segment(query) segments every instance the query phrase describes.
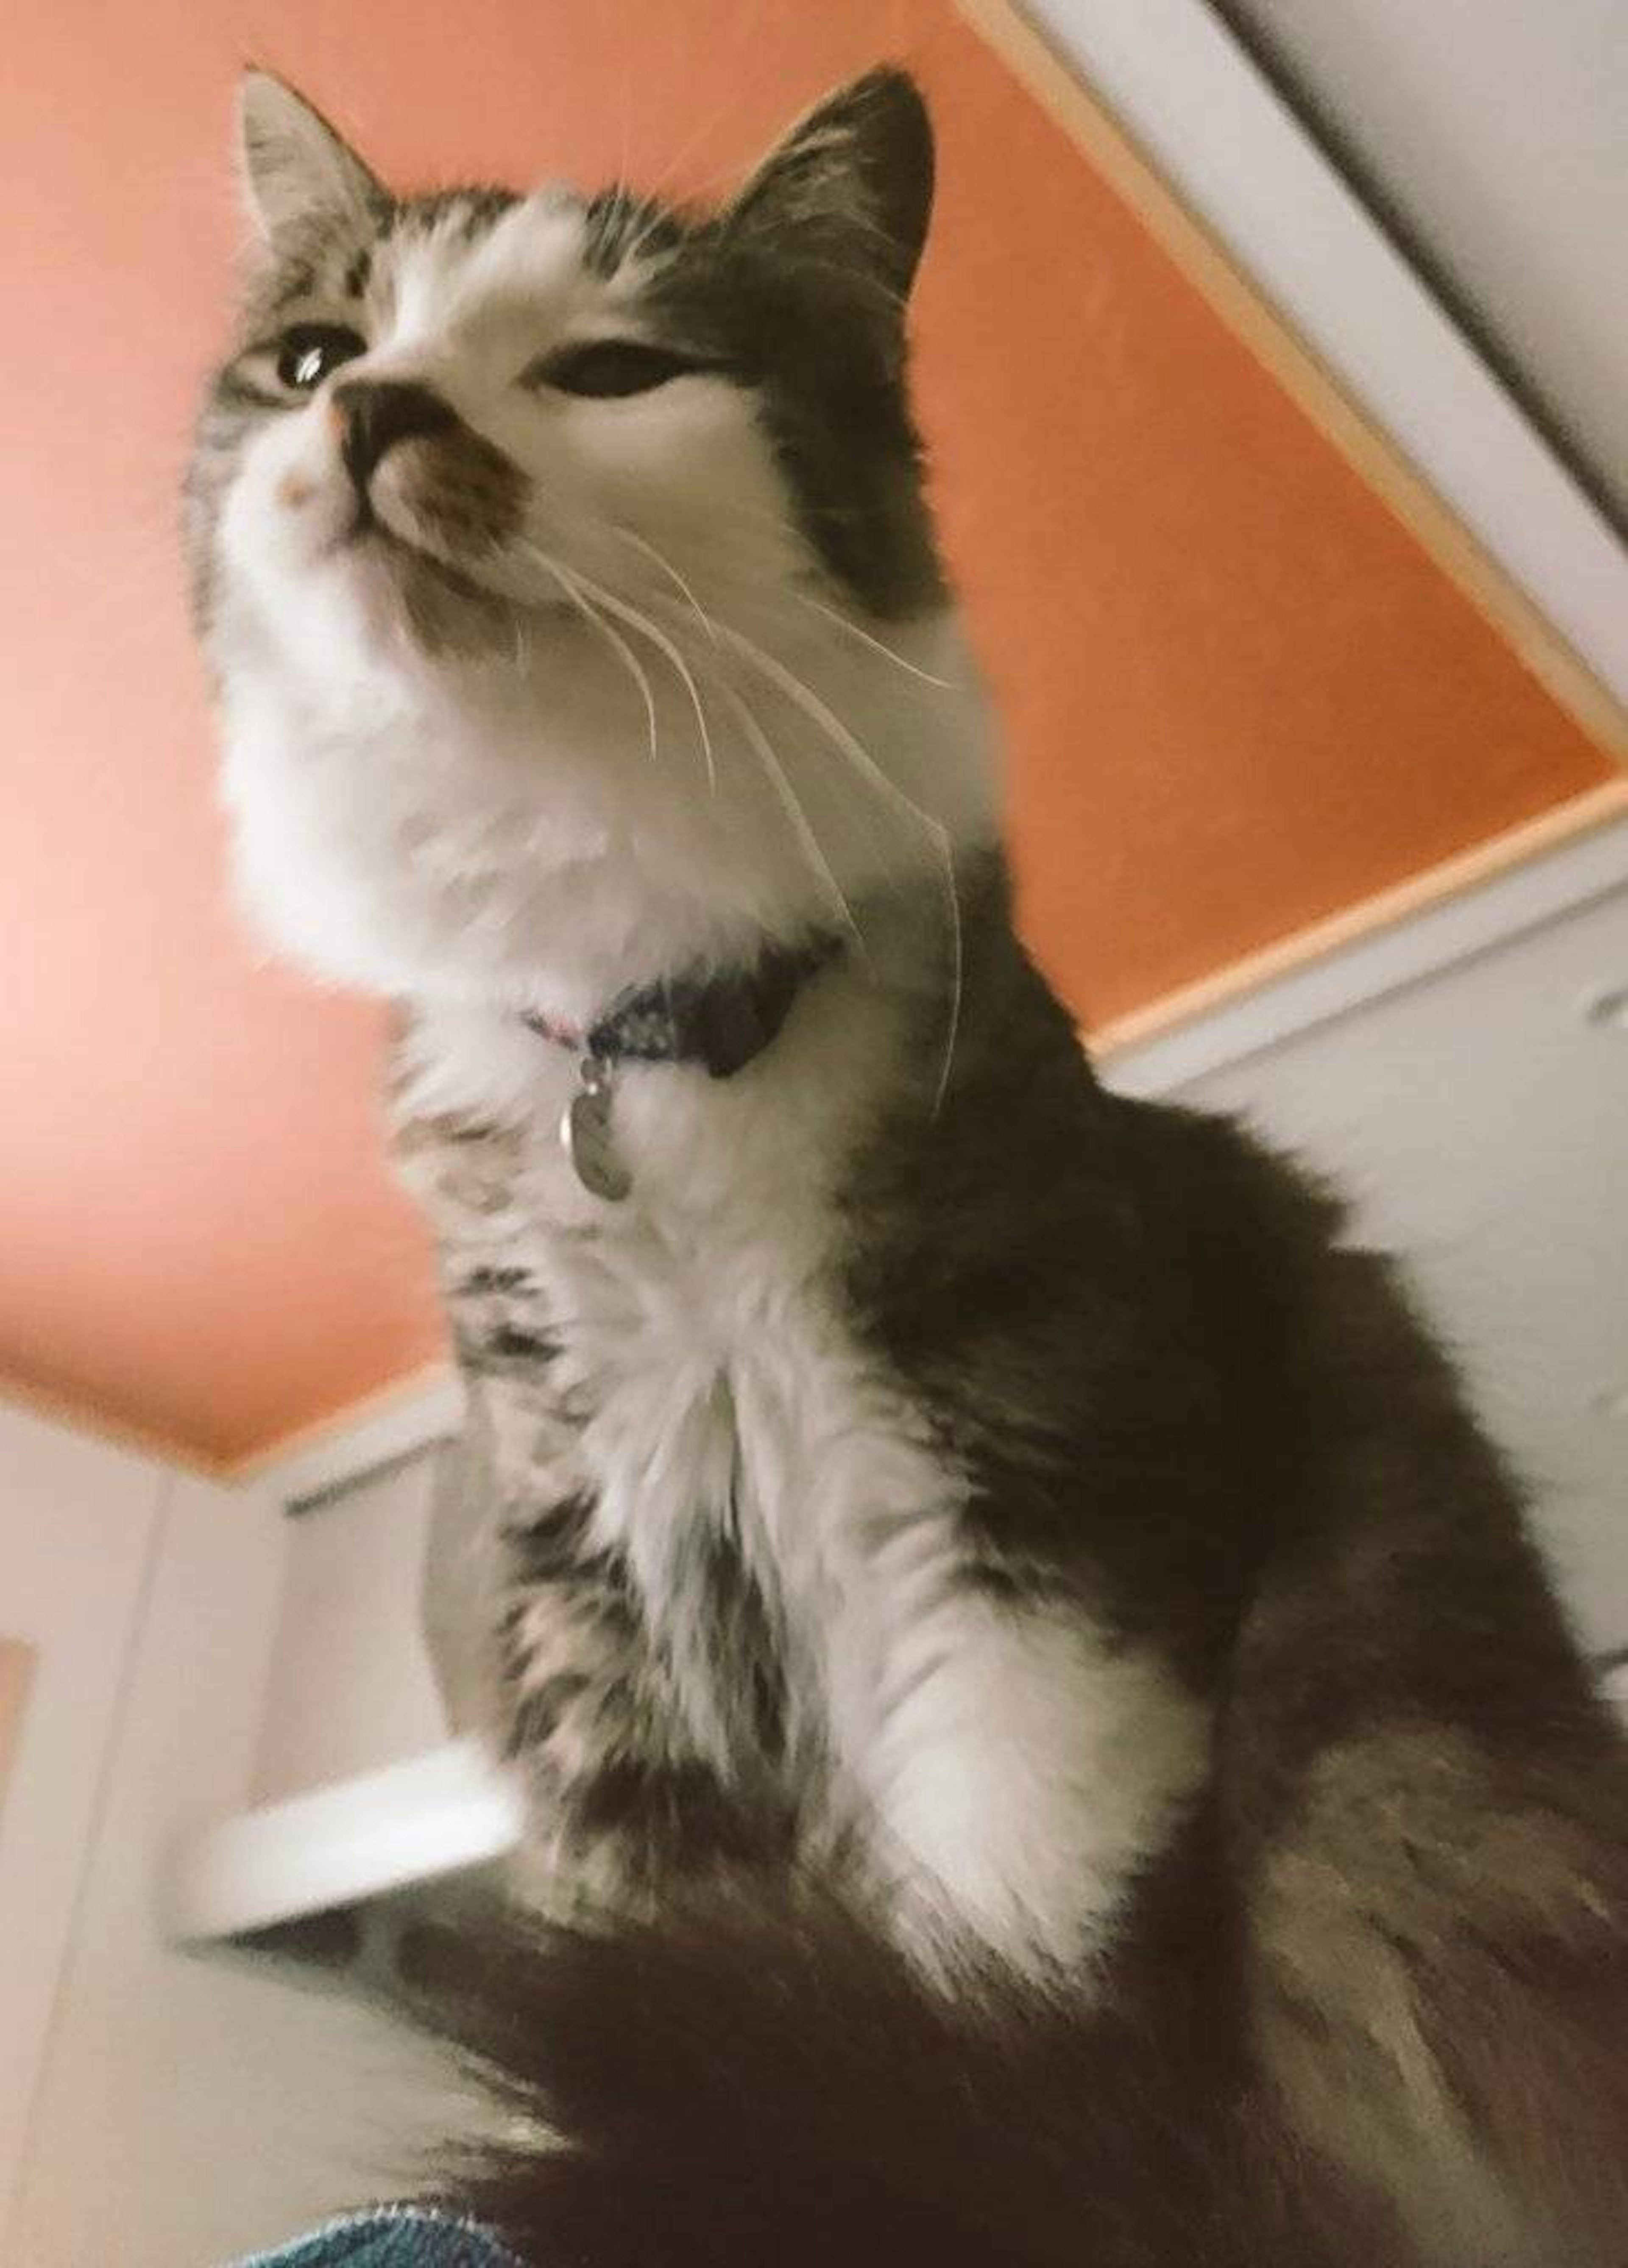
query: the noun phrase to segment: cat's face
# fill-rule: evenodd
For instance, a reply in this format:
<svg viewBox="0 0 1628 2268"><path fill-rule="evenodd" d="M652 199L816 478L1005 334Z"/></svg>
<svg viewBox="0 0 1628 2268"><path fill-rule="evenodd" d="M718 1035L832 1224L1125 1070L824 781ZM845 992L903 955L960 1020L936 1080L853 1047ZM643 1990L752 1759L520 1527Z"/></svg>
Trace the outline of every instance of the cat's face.
<svg viewBox="0 0 1628 2268"><path fill-rule="evenodd" d="M955 765L871 755L943 670L958 675L904 389L903 306L927 225L932 154L924 111L908 80L878 73L816 111L720 212L687 216L626 196L467 191L398 202L302 100L263 75L246 83L243 166L259 231L237 347L210 389L188 494L199 621L219 686L240 865L251 898L280 937L332 973L399 989L498 983L524 994L549 955L545 885L625 931L676 896L709 907L717 923L789 928L868 880L865 846L898 831L903 803L952 804L929 825L965 834L975 804Z"/></svg>

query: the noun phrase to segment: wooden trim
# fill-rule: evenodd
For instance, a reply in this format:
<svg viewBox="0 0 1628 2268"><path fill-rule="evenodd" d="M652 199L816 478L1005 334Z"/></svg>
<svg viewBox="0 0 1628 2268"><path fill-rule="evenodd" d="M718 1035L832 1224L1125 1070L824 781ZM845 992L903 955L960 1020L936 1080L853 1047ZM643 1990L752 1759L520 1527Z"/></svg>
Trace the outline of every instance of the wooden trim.
<svg viewBox="0 0 1628 2268"><path fill-rule="evenodd" d="M0 1821L3 1815L7 1778L18 1749L25 1711L37 1661L36 1648L21 1639L0 1638Z"/></svg>
<svg viewBox="0 0 1628 2268"><path fill-rule="evenodd" d="M140 1428L79 1399L11 1380L0 1381L0 1409L9 1406L41 1421L95 1440L147 1463L227 1487L267 1484L293 1502L351 1478L445 1433L461 1392L451 1364L431 1362L241 1455L216 1455L196 1445Z"/></svg>
<svg viewBox="0 0 1628 2268"><path fill-rule="evenodd" d="M1628 881L1628 780L1613 779L1330 917L1086 1035L1092 1053L1141 1093L1155 1094L1200 1071L1241 1057L1330 1017L1363 1005Z"/></svg>
<svg viewBox="0 0 1628 2268"><path fill-rule="evenodd" d="M74 1395L59 1393L14 1379L0 1380L0 1409L9 1407L41 1422L99 1440L109 1447L168 1470L176 1470L206 1479L220 1479L228 1468L195 1443L183 1442L118 1418Z"/></svg>
<svg viewBox="0 0 1628 2268"><path fill-rule="evenodd" d="M1587 735L1619 763L1628 764L1628 709L1336 375L1327 362L1253 282L1213 231L1179 195L1138 142L1013 0L956 0L957 11L1062 129L1217 314Z"/></svg>
<svg viewBox="0 0 1628 2268"><path fill-rule="evenodd" d="M364 1397L261 1447L221 1469L219 1477L232 1484L249 1484L275 1492L291 1505L307 1501L457 1431L462 1418L462 1388L451 1363L425 1365Z"/></svg>

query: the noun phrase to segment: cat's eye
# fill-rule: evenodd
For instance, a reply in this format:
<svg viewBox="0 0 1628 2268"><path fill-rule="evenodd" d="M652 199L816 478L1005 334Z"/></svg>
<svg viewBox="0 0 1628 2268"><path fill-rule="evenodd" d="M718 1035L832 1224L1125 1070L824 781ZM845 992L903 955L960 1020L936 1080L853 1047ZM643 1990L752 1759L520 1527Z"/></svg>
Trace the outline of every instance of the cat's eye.
<svg viewBox="0 0 1628 2268"><path fill-rule="evenodd" d="M630 340L603 339L565 347L539 358L526 373L527 382L578 396L594 398L626 397L654 390L677 378L705 368L697 359L668 348Z"/></svg>
<svg viewBox="0 0 1628 2268"><path fill-rule="evenodd" d="M346 327L316 323L304 323L292 326L277 342L275 368L279 383L293 392L313 391L334 370L366 351L366 342L360 335Z"/></svg>

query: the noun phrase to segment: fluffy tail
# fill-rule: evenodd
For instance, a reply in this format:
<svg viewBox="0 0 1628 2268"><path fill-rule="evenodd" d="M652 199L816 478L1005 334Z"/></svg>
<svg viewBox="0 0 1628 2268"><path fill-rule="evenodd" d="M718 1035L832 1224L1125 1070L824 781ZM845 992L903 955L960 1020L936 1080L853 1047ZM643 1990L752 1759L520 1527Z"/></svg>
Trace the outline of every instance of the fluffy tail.
<svg viewBox="0 0 1628 2268"><path fill-rule="evenodd" d="M1258 2097L1197 2049L1179 2069L1126 2019L1083 2017L1041 1997L970 1986L950 2006L842 1907L803 1895L777 1905L729 1908L608 1938L500 1938L483 1944L450 2022L518 2112L520 2141L460 2169L455 2202L497 2228L536 2268L856 2268L870 2263L940 2268L1357 2268L1396 2256L1305 2157L1275 2139Z"/></svg>

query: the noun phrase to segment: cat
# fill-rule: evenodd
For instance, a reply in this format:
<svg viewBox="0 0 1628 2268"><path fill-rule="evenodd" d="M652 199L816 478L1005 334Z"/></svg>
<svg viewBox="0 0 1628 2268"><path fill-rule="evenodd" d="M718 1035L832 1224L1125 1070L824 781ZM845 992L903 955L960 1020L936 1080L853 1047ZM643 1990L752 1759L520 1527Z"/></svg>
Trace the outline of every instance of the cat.
<svg viewBox="0 0 1628 2268"><path fill-rule="evenodd" d="M1387 1260L1350 1242L1337 1199L1226 1121L1112 1096L1014 932L989 710L938 554L908 387L907 307L932 206L933 136L912 80L881 67L821 103L720 207L482 188L398 199L304 99L263 72L245 81L241 165L254 228L236 342L205 398L186 499L197 622L213 684L240 895L284 951L395 1005L390 1103L397 1160L433 1225L494 1552L495 1734L529 1793L521 1896L539 1919L478 1947L479 1988L451 2014L555 2138L471 2169L458 2192L538 2263L1064 2262L1101 2268L1628 2262L1628 1772L1617 1734L1529 1541L1520 1495Z"/></svg>

